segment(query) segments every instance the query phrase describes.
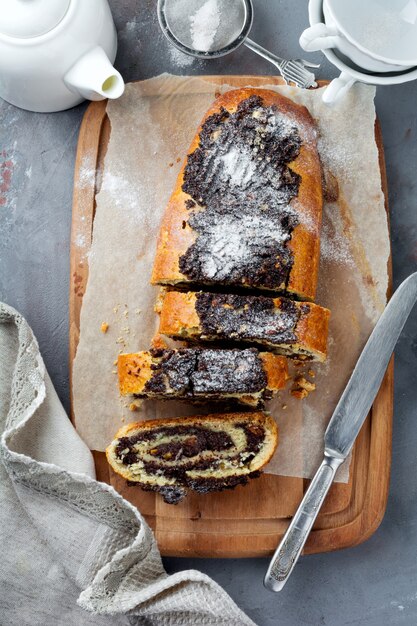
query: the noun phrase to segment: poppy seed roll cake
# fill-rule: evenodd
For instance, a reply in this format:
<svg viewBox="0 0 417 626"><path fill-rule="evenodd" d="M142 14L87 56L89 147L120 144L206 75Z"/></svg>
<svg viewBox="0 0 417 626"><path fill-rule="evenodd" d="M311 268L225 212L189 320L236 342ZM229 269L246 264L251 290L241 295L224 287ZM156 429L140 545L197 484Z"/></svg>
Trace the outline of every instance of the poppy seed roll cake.
<svg viewBox="0 0 417 626"><path fill-rule="evenodd" d="M273 91L264 89L243 88L226 92L217 99L207 113L191 145L165 212L160 231L152 278L152 284L188 287L227 286L293 294L303 300L313 300L316 292L320 245L320 232L323 202L321 165L317 149L316 125L306 108Z"/></svg>
<svg viewBox="0 0 417 626"><path fill-rule="evenodd" d="M155 420L131 424L120 429L106 451L108 461L114 471L133 484L161 494L167 503L175 504L182 500L190 490L201 493L230 489L247 483L249 479L256 477L271 458L278 444L278 429L272 417L262 412L237 413Z"/></svg>

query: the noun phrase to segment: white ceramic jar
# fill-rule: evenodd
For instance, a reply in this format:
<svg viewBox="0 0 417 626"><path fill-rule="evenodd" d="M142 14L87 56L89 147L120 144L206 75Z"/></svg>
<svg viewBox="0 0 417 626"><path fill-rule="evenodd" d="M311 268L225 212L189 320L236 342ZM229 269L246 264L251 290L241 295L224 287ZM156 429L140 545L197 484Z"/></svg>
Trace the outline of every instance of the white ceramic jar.
<svg viewBox="0 0 417 626"><path fill-rule="evenodd" d="M107 0L7 0L7 11L0 12L0 96L16 106L33 111L48 112L70 108L85 99L96 100L119 97L123 93L124 83L120 74L112 65L117 51L117 35Z"/></svg>
<svg viewBox="0 0 417 626"><path fill-rule="evenodd" d="M303 48L310 51L335 48L363 69L373 72L386 72L401 71L417 64L417 45L412 46L414 36L417 44L417 27L401 18L401 7L405 2L402 0L395 10L399 0L381 0L377 3L373 0L348 0L323 0L323 11L324 21L316 24L305 31L302 35L300 41ZM400 36L408 34L403 41Z"/></svg>
<svg viewBox="0 0 417 626"><path fill-rule="evenodd" d="M417 79L417 62L412 66L395 66L396 71L387 71L386 66L377 65L379 71L371 71L358 64L359 57L355 56L355 61L347 54L348 49L342 46L343 52L339 46L341 40L338 36L326 41L319 40L323 33L322 27L328 28L324 21L324 0L309 0L309 14L310 28L303 32L300 38L300 46L311 52L313 48L322 50L329 61L341 71L340 76L332 81L324 93L323 101L329 104L333 104L344 97L354 83L359 82L377 85L399 84ZM312 46L313 34L318 46ZM347 6L353 6L347 2Z"/></svg>

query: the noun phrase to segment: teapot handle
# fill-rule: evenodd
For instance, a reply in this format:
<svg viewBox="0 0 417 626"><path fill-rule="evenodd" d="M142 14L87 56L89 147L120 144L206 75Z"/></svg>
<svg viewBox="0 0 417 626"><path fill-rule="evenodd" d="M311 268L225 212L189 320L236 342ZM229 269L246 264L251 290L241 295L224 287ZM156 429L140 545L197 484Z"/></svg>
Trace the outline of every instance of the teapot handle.
<svg viewBox="0 0 417 626"><path fill-rule="evenodd" d="M339 31L334 27L329 26L323 23L317 23L303 31L299 40L300 46L306 51L311 52L325 49L338 47L339 41Z"/></svg>
<svg viewBox="0 0 417 626"><path fill-rule="evenodd" d="M325 104L332 105L336 103L344 97L345 95L356 81L351 75L346 72L342 72L338 78L333 79L326 89L323 94L322 99Z"/></svg>

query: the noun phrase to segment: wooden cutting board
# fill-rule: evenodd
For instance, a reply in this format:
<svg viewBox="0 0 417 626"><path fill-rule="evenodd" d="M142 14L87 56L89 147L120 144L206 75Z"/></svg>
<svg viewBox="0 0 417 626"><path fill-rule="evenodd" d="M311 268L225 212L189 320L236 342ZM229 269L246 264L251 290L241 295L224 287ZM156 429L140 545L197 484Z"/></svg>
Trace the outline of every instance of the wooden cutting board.
<svg viewBox="0 0 417 626"><path fill-rule="evenodd" d="M204 495L192 494L176 506L165 504L159 495L143 492L140 488L127 486L125 481L111 471L103 453L93 451L98 479L110 484L129 501L138 507L155 533L161 553L168 556L229 557L258 557L272 554L286 529L308 485L309 480L265 474L245 487L238 487L235 491ZM354 448L349 484L334 483L304 550L305 554L329 551L356 545L371 536L382 520L387 503L391 458L393 398L393 361L391 361L379 392ZM80 131L75 168L72 225L70 297L70 372L78 345L80 312L88 277L87 253L90 249L95 211L95 196L101 185L100 175L111 130L106 111L106 101L91 103L84 116ZM210 76L209 81L237 86L265 84L265 77L243 76ZM387 187L381 129L376 123L376 139L379 151L382 185L387 203ZM95 180L81 182L81 164L96 171ZM268 77L268 82L278 84L283 81L279 78Z"/></svg>

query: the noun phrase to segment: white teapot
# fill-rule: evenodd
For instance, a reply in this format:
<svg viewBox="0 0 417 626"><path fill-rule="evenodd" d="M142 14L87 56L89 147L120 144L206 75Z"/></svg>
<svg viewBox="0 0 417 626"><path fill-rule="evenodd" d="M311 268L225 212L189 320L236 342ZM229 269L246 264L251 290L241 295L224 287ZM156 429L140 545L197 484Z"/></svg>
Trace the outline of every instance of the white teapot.
<svg viewBox="0 0 417 626"><path fill-rule="evenodd" d="M124 92L124 83L120 74L112 65L117 51L117 35L107 0L2 0L7 6L0 9L0 96L16 106L33 111L48 112L68 109L85 99L96 100L119 97Z"/></svg>

